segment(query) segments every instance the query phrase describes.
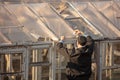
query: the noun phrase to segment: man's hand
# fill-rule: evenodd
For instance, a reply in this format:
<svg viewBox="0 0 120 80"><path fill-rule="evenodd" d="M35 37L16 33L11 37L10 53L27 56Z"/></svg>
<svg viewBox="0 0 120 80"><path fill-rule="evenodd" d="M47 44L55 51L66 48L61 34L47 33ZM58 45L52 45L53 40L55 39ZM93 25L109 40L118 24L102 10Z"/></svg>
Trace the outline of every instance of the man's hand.
<svg viewBox="0 0 120 80"><path fill-rule="evenodd" d="M65 36L61 36L60 39L62 42L65 38Z"/></svg>
<svg viewBox="0 0 120 80"><path fill-rule="evenodd" d="M79 35L83 34L84 33L79 30L77 28L75 31L74 29L74 34Z"/></svg>

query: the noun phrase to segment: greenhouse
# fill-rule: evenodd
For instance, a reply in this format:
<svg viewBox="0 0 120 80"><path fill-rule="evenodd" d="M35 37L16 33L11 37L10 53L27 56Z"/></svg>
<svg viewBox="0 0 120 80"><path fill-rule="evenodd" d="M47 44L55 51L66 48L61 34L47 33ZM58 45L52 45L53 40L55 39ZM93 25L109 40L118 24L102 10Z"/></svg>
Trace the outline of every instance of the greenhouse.
<svg viewBox="0 0 120 80"><path fill-rule="evenodd" d="M56 44L60 39L61 36L65 36L65 46L71 50L72 43L74 45L76 41L74 33L74 30L79 29L84 35L88 35L92 36L95 42L93 55L92 56L92 75L90 80L120 80L120 24L120 0L0 0L0 80L63 80L67 80L65 75L65 71L67 60L66 55L62 55L57 51Z"/></svg>

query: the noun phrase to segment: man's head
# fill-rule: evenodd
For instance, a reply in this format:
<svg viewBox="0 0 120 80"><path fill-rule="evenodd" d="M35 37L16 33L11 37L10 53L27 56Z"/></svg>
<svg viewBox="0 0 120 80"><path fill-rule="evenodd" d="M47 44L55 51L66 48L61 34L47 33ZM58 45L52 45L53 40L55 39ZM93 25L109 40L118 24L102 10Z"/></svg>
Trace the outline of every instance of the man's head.
<svg viewBox="0 0 120 80"><path fill-rule="evenodd" d="M78 36L77 40L78 44L81 44L79 45L84 46L86 44L87 40L88 39L84 36Z"/></svg>

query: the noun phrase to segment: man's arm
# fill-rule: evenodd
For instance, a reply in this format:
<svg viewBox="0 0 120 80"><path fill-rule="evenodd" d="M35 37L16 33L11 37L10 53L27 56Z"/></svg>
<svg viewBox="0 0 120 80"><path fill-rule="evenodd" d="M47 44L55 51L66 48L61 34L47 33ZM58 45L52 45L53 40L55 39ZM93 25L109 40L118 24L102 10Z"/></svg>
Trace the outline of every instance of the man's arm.
<svg viewBox="0 0 120 80"><path fill-rule="evenodd" d="M64 45L64 36L61 36L61 40L57 43L57 51L62 55L69 59L70 55L69 56L68 50Z"/></svg>
<svg viewBox="0 0 120 80"><path fill-rule="evenodd" d="M85 53L89 53L93 52L94 45L94 41L91 36L87 36L87 41L86 46L85 44L86 49Z"/></svg>

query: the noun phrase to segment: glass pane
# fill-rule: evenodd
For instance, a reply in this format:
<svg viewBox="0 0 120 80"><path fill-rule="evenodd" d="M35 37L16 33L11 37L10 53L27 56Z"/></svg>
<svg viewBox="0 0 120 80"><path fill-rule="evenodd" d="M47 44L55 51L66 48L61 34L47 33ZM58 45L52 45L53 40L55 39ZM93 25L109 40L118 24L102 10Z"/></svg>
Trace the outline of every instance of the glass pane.
<svg viewBox="0 0 120 80"><path fill-rule="evenodd" d="M17 20L13 14L3 5L0 5L0 27L13 26L18 26L19 24Z"/></svg>
<svg viewBox="0 0 120 80"><path fill-rule="evenodd" d="M119 74L120 76L120 68L118 69L111 69L102 71L102 80L119 80L120 78Z"/></svg>
<svg viewBox="0 0 120 80"><path fill-rule="evenodd" d="M73 3L73 4L82 16L84 16L84 18L85 18L97 29L103 34L103 37L108 37L112 38L115 37L119 37L120 35L120 31L114 27L114 25L109 22L105 17L101 15L91 3Z"/></svg>
<svg viewBox="0 0 120 80"><path fill-rule="evenodd" d="M8 27L8 28L2 28L0 29L1 35L3 35L4 37L6 37L4 38L5 41L9 41L13 43L15 42L26 42L26 41L31 41L32 42L32 41L35 41L35 39L27 33L26 33L21 29L21 27L13 27L13 28L10 28ZM5 38L7 38L5 39Z"/></svg>
<svg viewBox="0 0 120 80"><path fill-rule="evenodd" d="M49 80L49 70L50 72L49 68L50 64L49 66L49 61L50 55L49 57L50 53L49 55L50 52L48 50L50 49L47 48L43 48L45 49L33 49L30 55L31 57L30 58L30 62L31 66L29 68L29 72L30 72L29 76L29 80L39 80L37 79L42 80ZM47 65L44 65L45 64Z"/></svg>
<svg viewBox="0 0 120 80"><path fill-rule="evenodd" d="M65 21L62 19L51 9L49 4L47 3L43 3L39 4L37 4L33 5L35 4L28 5L34 10L36 10L34 11L38 14L36 15L40 15L39 16L45 24L53 33L59 37L63 35L69 38L73 36L73 32L72 28L69 27L69 25L67 25Z"/></svg>
<svg viewBox="0 0 120 80"><path fill-rule="evenodd" d="M11 12L14 12L16 14L17 18L22 25L24 25L24 28L33 36L37 39L39 39L41 37L49 37L54 40L57 40L57 37L46 27L38 17L39 16L37 16L31 11L32 10L28 8L30 7L28 7L23 4L16 4L12 5L10 5L6 6L11 10L13 11Z"/></svg>
<svg viewBox="0 0 120 80"><path fill-rule="evenodd" d="M28 34L27 34L23 31L22 30L22 24L21 26L17 19L15 15L5 6L4 5L0 5L0 33L1 37L0 42L2 43L6 43L17 42L32 41L33 40L34 42L34 38L32 37Z"/></svg>
<svg viewBox="0 0 120 80"><path fill-rule="evenodd" d="M120 43L115 43L114 46L114 64L116 65L120 65Z"/></svg>
<svg viewBox="0 0 120 80"><path fill-rule="evenodd" d="M97 36L97 38L101 36L101 33L100 32L89 25L87 24L77 11L72 5L71 3L66 3L62 2L64 3L51 3L51 4L55 9L57 12L58 14L59 12L59 15L65 19L65 20L69 25L72 29L78 29L84 33L86 35L92 35L93 38L96 38Z"/></svg>
<svg viewBox="0 0 120 80"><path fill-rule="evenodd" d="M56 80L68 80L65 73L66 70L64 69L59 70L61 69L57 70L56 71Z"/></svg>
<svg viewBox="0 0 120 80"><path fill-rule="evenodd" d="M95 2L93 3L94 5L101 13L102 14L112 22L112 24L114 24L116 28L118 28L120 30L119 24L120 25L118 21L118 18L116 18L120 16L118 13L119 13L119 8L118 4L114 1L108 1L106 2ZM102 6L102 7L101 8L101 6Z"/></svg>
<svg viewBox="0 0 120 80"><path fill-rule="evenodd" d="M8 54L0 55L0 56L2 60L0 60L1 64L0 62L1 75L2 74L1 78L4 80L8 80L10 78L16 80L21 80L22 79L22 75L20 73L23 71L21 69L23 65L23 59L22 61L23 55L19 53L20 54ZM14 74L18 74L17 73L20 75L15 75L11 77L12 76L6 76L8 73L8 75L12 74L10 75Z"/></svg>
<svg viewBox="0 0 120 80"><path fill-rule="evenodd" d="M33 49L31 55L30 63L31 61L31 63L38 62L49 62L49 54L48 50L50 49Z"/></svg>
<svg viewBox="0 0 120 80"><path fill-rule="evenodd" d="M33 67L30 67L29 72L30 72L29 76L29 80L49 80L49 66L37 66Z"/></svg>
<svg viewBox="0 0 120 80"><path fill-rule="evenodd" d="M5 37L0 31L0 44L7 44L5 43L11 44L11 41L6 38L8 37Z"/></svg>

